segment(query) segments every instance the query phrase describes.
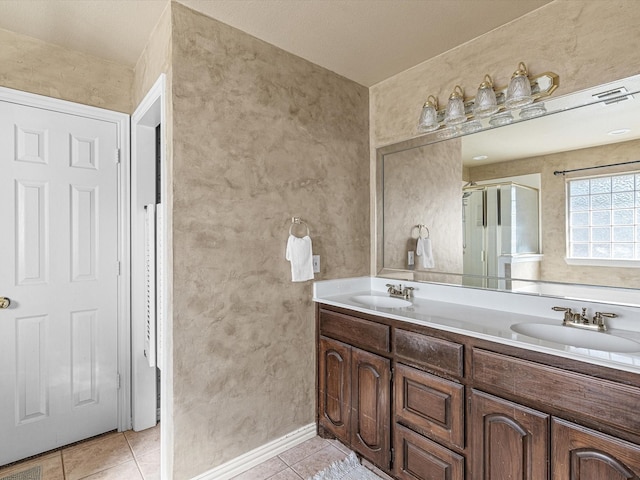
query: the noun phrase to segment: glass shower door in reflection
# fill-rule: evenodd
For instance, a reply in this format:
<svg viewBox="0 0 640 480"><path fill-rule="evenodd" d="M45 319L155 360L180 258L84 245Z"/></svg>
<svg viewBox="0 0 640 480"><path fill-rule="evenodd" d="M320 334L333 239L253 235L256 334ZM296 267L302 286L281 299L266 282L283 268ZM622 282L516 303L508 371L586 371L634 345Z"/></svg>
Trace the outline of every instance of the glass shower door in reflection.
<svg viewBox="0 0 640 480"><path fill-rule="evenodd" d="M488 185L476 185L463 189L462 198L463 244L463 272L465 276L464 285L494 288L505 288L504 283L497 278L511 278L511 266L523 256L540 253L539 204L539 191L531 187L508 182Z"/></svg>

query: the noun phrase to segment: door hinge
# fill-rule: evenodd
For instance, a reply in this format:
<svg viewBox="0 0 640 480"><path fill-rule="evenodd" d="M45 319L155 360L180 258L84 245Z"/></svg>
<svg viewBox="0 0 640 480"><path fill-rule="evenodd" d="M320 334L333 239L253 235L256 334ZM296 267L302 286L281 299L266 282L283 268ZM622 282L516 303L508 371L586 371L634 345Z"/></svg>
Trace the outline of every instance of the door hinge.
<svg viewBox="0 0 640 480"><path fill-rule="evenodd" d="M116 385L118 391L121 387L121 377L119 373L117 373L116 376Z"/></svg>
<svg viewBox="0 0 640 480"><path fill-rule="evenodd" d="M390 451L390 470L393 469L395 461L395 449L392 447Z"/></svg>
<svg viewBox="0 0 640 480"><path fill-rule="evenodd" d="M116 148L115 157L115 162L116 164L120 164L121 160L121 150L120 148Z"/></svg>
<svg viewBox="0 0 640 480"><path fill-rule="evenodd" d="M121 276L121 262L119 261L117 261L117 276Z"/></svg>

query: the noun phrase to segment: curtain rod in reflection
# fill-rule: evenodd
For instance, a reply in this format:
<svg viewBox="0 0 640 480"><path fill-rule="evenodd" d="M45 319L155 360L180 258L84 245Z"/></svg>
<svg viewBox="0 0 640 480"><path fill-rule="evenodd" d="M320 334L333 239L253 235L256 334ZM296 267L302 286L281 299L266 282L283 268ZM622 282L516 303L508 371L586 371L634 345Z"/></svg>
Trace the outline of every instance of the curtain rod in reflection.
<svg viewBox="0 0 640 480"><path fill-rule="evenodd" d="M580 168L568 170L558 171L553 171L554 175L564 175L568 173L587 170L598 169L602 168L618 166L625 165L640 163L640 160L636 160L634 161L624 162L604 165L589 167Z"/></svg>

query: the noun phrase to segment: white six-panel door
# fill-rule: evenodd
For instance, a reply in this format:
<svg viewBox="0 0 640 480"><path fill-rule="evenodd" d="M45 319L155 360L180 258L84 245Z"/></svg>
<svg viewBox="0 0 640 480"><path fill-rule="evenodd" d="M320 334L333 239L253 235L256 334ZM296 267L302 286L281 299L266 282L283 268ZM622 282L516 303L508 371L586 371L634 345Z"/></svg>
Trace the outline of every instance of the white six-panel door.
<svg viewBox="0 0 640 480"><path fill-rule="evenodd" d="M0 310L0 465L117 428L118 424L118 240L118 166L116 160L118 133L116 123L0 101L0 295L11 299L10 308Z"/></svg>

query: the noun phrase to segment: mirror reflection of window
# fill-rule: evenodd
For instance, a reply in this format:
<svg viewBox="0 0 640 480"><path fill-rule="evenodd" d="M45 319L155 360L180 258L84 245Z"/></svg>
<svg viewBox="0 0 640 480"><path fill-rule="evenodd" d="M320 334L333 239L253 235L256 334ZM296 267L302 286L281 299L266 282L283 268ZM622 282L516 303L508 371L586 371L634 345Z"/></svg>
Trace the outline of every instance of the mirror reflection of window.
<svg viewBox="0 0 640 480"><path fill-rule="evenodd" d="M597 176L567 180L568 205L568 242L567 259L620 260L640 261L640 173L628 173L619 175Z"/></svg>

